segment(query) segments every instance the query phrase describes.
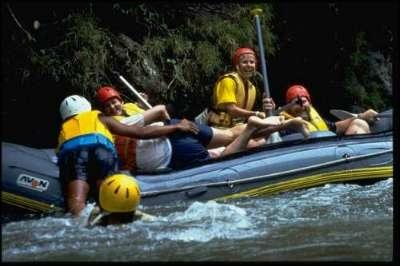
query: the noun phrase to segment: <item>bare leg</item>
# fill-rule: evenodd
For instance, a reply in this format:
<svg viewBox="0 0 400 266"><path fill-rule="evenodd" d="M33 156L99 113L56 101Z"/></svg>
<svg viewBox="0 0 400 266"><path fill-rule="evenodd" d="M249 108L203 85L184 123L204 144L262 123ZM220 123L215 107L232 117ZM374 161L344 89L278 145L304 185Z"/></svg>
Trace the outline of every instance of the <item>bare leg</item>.
<svg viewBox="0 0 400 266"><path fill-rule="evenodd" d="M280 120L275 121L270 125L265 127L258 130L253 134L253 138L265 137L265 138L269 137L269 135L277 131L287 129L291 129L299 132L302 133L305 138L309 137L309 132L307 126L307 124L302 118L298 117L292 119L284 120L284 118L280 116L281 117L275 117L275 118ZM267 119L264 119L264 122L267 122L268 117Z"/></svg>
<svg viewBox="0 0 400 266"><path fill-rule="evenodd" d="M250 139L255 136L253 136L256 131L260 129L271 127L271 122L264 119L259 118L255 116L250 116L252 117L249 117L247 125L241 134L231 143L230 143L222 153L221 156L223 156L234 153L242 151L248 148L248 146ZM280 129L278 126L273 126L275 131Z"/></svg>
<svg viewBox="0 0 400 266"><path fill-rule="evenodd" d="M221 129L223 128L216 128L212 127L213 135L213 137L207 147L208 149L212 149L223 146L226 146L236 139L244 130L246 128L246 124L239 124L231 128Z"/></svg>
<svg viewBox="0 0 400 266"><path fill-rule="evenodd" d="M67 193L66 197L67 201L67 209L71 214L75 216L79 216L80 212L85 208L86 204L87 195L89 191L89 186L87 182L80 180L75 180L67 184Z"/></svg>
<svg viewBox="0 0 400 266"><path fill-rule="evenodd" d="M211 127L211 128L213 132L213 136L210 142L207 146L208 149L212 149L227 145L232 142L235 138L235 137L231 130L229 129L223 129Z"/></svg>
<svg viewBox="0 0 400 266"><path fill-rule="evenodd" d="M278 116L263 119L253 116L248 119L248 124L241 124L229 129L222 129L212 128L214 134L212 139L207 147L208 149L212 149L223 146L227 146L234 141L240 142L236 139L244 134L246 130L252 129L252 135L250 140L245 140L247 143L247 148L257 147L266 143L265 138L271 134L280 130L290 128L297 131L301 132L304 136L304 137L308 137L309 133L306 127L307 123L300 118L301 117L288 120L284 120L284 117ZM218 157L214 153L212 157ZM248 132L245 133L245 138ZM223 151L229 153L229 149L228 151Z"/></svg>
<svg viewBox="0 0 400 266"><path fill-rule="evenodd" d="M346 135L361 134L365 134L370 133L370 129L368 123L365 121L361 119L354 119L346 130L344 134Z"/></svg>

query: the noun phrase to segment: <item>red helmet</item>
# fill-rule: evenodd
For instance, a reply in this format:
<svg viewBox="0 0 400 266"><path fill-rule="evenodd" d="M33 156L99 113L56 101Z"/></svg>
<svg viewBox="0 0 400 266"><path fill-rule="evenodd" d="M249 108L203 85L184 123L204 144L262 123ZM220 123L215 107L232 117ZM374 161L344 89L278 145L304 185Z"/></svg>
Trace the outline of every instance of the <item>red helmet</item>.
<svg viewBox="0 0 400 266"><path fill-rule="evenodd" d="M120 95L113 87L105 86L100 88L99 88L96 93L96 97L99 102L99 103L103 104L109 100L110 99L116 97L120 100L122 101L122 99Z"/></svg>
<svg viewBox="0 0 400 266"><path fill-rule="evenodd" d="M241 47L237 49L236 50L233 57L232 61L234 66L238 64L240 56L244 54L254 54L252 55L256 56L254 50L250 48L242 47Z"/></svg>
<svg viewBox="0 0 400 266"><path fill-rule="evenodd" d="M287 89L286 96L286 103L287 103L291 102L294 98L299 97L306 97L311 103L311 98L309 93L306 88L301 85L292 85Z"/></svg>

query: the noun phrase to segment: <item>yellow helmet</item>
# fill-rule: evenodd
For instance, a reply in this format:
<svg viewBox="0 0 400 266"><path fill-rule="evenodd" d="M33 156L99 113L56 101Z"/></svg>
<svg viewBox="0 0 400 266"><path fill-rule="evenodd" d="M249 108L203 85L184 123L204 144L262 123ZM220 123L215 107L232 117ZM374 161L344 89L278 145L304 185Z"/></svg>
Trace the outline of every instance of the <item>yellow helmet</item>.
<svg viewBox="0 0 400 266"><path fill-rule="evenodd" d="M123 174L116 174L106 178L101 184L99 192L99 200L101 208L108 212L130 212L134 211L139 204L140 200L140 191L139 186L136 180L131 176Z"/></svg>

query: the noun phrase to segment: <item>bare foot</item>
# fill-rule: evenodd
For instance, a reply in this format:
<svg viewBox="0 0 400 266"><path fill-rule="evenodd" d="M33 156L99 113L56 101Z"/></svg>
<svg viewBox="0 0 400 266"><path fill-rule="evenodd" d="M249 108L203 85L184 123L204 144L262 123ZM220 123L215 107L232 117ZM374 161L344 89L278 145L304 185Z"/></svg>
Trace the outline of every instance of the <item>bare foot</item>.
<svg viewBox="0 0 400 266"><path fill-rule="evenodd" d="M249 127L262 128L275 125L280 125L282 122L280 116L272 116L263 119L256 116L250 116L247 123Z"/></svg>
<svg viewBox="0 0 400 266"><path fill-rule="evenodd" d="M284 128L289 128L293 130L297 131L303 134L304 138L306 139L308 138L310 134L307 126L307 122L305 121L300 117L296 117L296 118L286 120L283 122L284 126Z"/></svg>
<svg viewBox="0 0 400 266"><path fill-rule="evenodd" d="M284 117L282 116L272 116L262 119L258 117L254 116L250 116L248 120L247 127L251 130L255 130L253 133L252 138L256 138L261 137L263 138L267 137L271 134L280 130L283 124Z"/></svg>

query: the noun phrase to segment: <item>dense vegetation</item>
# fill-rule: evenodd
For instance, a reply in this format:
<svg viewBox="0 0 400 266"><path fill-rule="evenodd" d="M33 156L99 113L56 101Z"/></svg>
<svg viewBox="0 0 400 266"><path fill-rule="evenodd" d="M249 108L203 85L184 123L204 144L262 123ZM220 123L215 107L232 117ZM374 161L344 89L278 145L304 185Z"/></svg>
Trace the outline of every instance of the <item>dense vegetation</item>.
<svg viewBox="0 0 400 266"><path fill-rule="evenodd" d="M134 100L134 96L118 79L118 75L122 75L136 88L150 95L151 103L170 103L174 108L176 115L192 118L208 104L214 82L220 74L229 70L232 52L240 45L248 45L258 49L253 20L249 12L256 4L197 2L158 2L150 3L134 2L108 3L74 2L70 4L2 3L2 32L3 100L2 109L3 133L7 140L46 146L55 145L59 122L58 105L65 96L71 94L82 94L93 100L94 90L102 85L111 84L119 87L126 99ZM316 105L349 108L354 105L381 110L391 106L391 69L393 54L396 15L392 4L300 4L257 4L264 12L261 18L272 95L279 103L283 103L285 89L291 82L302 82L311 90ZM382 17L379 25L373 24L367 20L371 12ZM359 11L358 17L350 17L349 12ZM259 75L255 81L262 90L261 80ZM351 20L358 27L346 27ZM48 140L38 140L42 135L49 136ZM328 102L335 97L341 101Z"/></svg>

